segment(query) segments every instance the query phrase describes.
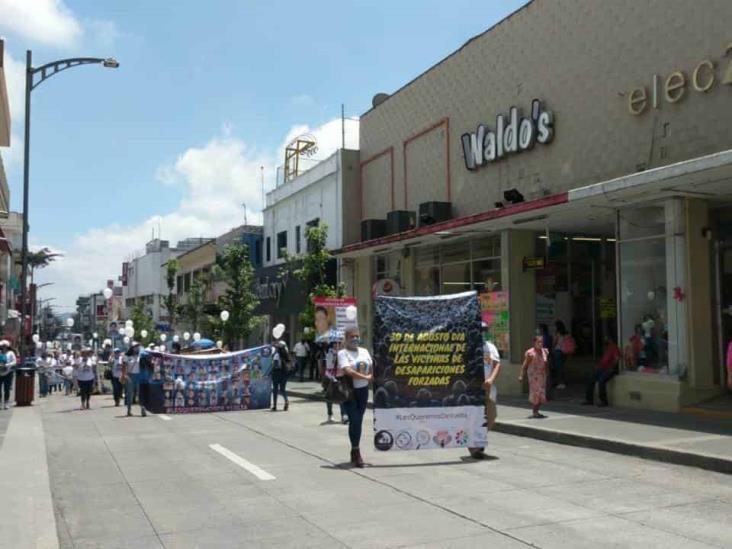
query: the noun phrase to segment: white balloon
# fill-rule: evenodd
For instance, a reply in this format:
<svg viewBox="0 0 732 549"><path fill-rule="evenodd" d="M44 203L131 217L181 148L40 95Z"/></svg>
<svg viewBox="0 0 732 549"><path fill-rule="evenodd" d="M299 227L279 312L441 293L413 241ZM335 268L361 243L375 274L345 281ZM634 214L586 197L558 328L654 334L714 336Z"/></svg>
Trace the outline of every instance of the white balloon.
<svg viewBox="0 0 732 549"><path fill-rule="evenodd" d="M42 342L36 340L35 345L37 349L41 349L43 346Z"/></svg>
<svg viewBox="0 0 732 549"><path fill-rule="evenodd" d="M219 349L223 348L223 341L219 340L216 343L218 349L219 347Z"/></svg>
<svg viewBox="0 0 732 549"><path fill-rule="evenodd" d="M356 320L357 316L357 310L356 306L352 305L349 305L345 310L345 315L347 320L352 321Z"/></svg>
<svg viewBox="0 0 732 549"><path fill-rule="evenodd" d="M178 343L180 339L180 336L177 334L176 333L173 337L173 342Z"/></svg>
<svg viewBox="0 0 732 549"><path fill-rule="evenodd" d="M40 340L40 336L37 334L33 334L32 338L33 342L38 343Z"/></svg>
<svg viewBox="0 0 732 549"><path fill-rule="evenodd" d="M184 341L188 341L190 338L190 333L188 332L184 332L183 337Z"/></svg>
<svg viewBox="0 0 732 549"><path fill-rule="evenodd" d="M161 345L156 349L160 352L164 352L166 351L166 347L163 345Z"/></svg>
<svg viewBox="0 0 732 549"><path fill-rule="evenodd" d="M308 335L311 331L310 327L304 327L303 332L306 335Z"/></svg>
<svg viewBox="0 0 732 549"><path fill-rule="evenodd" d="M148 334L147 330L143 329L142 331L141 329L140 336L143 338L147 338Z"/></svg>
<svg viewBox="0 0 732 549"><path fill-rule="evenodd" d="M223 310L222 312L221 310L220 317L223 322L229 321L228 320L230 315L229 311L225 310Z"/></svg>
<svg viewBox="0 0 732 549"><path fill-rule="evenodd" d="M127 320L125 323L125 327L134 327L134 324L132 320Z"/></svg>
<svg viewBox="0 0 732 549"><path fill-rule="evenodd" d="M131 338L134 336L135 332L134 328L130 327L126 327L125 330L125 335L130 338Z"/></svg>
<svg viewBox="0 0 732 549"><path fill-rule="evenodd" d="M118 333L120 336L124 336L125 334L125 327L121 327L118 329Z"/></svg>
<svg viewBox="0 0 732 549"><path fill-rule="evenodd" d="M160 335L160 340L161 342L165 342L167 338L167 335L163 333L163 334Z"/></svg>
<svg viewBox="0 0 732 549"><path fill-rule="evenodd" d="M199 341L201 338L201 334L197 332L196 331L193 335L194 342L195 341Z"/></svg>
<svg viewBox="0 0 732 549"><path fill-rule="evenodd" d="M125 336L123 340L126 345L129 345L130 341L130 337L129 336Z"/></svg>
<svg viewBox="0 0 732 549"><path fill-rule="evenodd" d="M284 333L285 331L285 327L283 324L279 323L273 328L272 333L273 337L276 339L280 339Z"/></svg>
<svg viewBox="0 0 732 549"><path fill-rule="evenodd" d="M109 300L113 295L113 291L112 289L107 287L102 292L103 295L105 299Z"/></svg>
<svg viewBox="0 0 732 549"><path fill-rule="evenodd" d="M103 343L103 346L111 346L112 344L112 343L111 339L105 339Z"/></svg>
<svg viewBox="0 0 732 549"><path fill-rule="evenodd" d="M98 339L98 334L99 333L95 332L92 334L92 338L94 339Z"/></svg>
<svg viewBox="0 0 732 549"><path fill-rule="evenodd" d="M70 328L74 326L74 319L70 317L66 321L66 326Z"/></svg>

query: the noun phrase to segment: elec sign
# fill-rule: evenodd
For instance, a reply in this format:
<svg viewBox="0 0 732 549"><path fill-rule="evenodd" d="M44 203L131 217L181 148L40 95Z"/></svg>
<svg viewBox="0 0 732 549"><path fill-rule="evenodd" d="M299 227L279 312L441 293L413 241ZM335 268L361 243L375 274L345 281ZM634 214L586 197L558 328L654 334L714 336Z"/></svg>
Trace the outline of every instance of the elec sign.
<svg viewBox="0 0 732 549"><path fill-rule="evenodd" d="M533 99L531 107L531 113L529 118L523 117L517 107L513 106L509 109L508 118L501 114L496 116L495 130L480 124L474 133L465 133L461 137L466 168L472 171L510 155L530 150L536 143L547 144L552 141L554 134L554 112L543 109L540 99Z"/></svg>

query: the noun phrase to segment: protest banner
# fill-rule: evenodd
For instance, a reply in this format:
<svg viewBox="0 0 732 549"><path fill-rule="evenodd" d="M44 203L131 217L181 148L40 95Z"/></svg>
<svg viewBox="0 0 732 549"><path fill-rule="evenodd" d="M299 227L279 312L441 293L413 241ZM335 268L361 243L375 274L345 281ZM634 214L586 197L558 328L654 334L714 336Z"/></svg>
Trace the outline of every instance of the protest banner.
<svg viewBox="0 0 732 549"><path fill-rule="evenodd" d="M480 307L476 291L445 296L405 298L380 296L375 298L374 349L374 413L375 447L380 450L407 450L458 447L482 447L487 443L484 412L485 394L482 385L484 381Z"/></svg>
<svg viewBox="0 0 732 549"><path fill-rule="evenodd" d="M272 358L270 346L263 346L232 353L193 355L179 355L147 351L141 353L141 367L147 371L150 386L148 407L152 412L169 414L257 409L264 409L270 407Z"/></svg>
<svg viewBox="0 0 732 549"><path fill-rule="evenodd" d="M347 327L357 327L356 299L352 297L335 298L325 297L313 297L316 337L316 342L339 339L333 335L338 333L341 340L342 335Z"/></svg>

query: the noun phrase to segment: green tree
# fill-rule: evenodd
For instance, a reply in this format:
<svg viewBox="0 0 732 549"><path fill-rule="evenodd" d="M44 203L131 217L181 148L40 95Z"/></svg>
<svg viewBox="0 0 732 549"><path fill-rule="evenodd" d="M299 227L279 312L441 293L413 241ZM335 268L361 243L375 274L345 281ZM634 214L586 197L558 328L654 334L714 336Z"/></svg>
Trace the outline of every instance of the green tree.
<svg viewBox="0 0 732 549"><path fill-rule="evenodd" d="M130 318L133 322L135 333L134 339L140 342L143 346L147 346L151 342L156 342L158 338L158 335L155 329L155 324L153 319L146 312L142 303L138 303L133 308L131 312ZM147 337L142 338L142 332L144 329L147 333Z"/></svg>
<svg viewBox="0 0 732 549"><path fill-rule="evenodd" d="M217 318L211 321L212 332L223 333L223 341L232 349L240 347L261 322L261 318L255 315L255 310L260 301L254 291L254 270L250 260L248 247L243 244L233 244L225 247L222 254L217 255L215 273L227 286L225 293L219 299L220 310L227 310L230 316L227 322L223 323Z"/></svg>
<svg viewBox="0 0 732 549"><path fill-rule="evenodd" d="M301 326L314 327L314 312L313 297L341 297L345 294L343 285L336 286L328 284L326 278L327 265L334 258L326 247L328 228L327 224L319 224L309 227L306 232L306 253L299 256L287 257L285 268L280 273L280 278L290 273L303 283L308 297L306 306L299 316Z"/></svg>
<svg viewBox="0 0 732 549"><path fill-rule="evenodd" d="M207 287L206 281L202 280L200 276L196 276L191 283L187 296L186 303L181 306L181 312L192 332L197 332L205 319L205 294Z"/></svg>
<svg viewBox="0 0 732 549"><path fill-rule="evenodd" d="M177 296L175 292L176 278L179 267L179 262L175 259L170 259L166 265L166 281L168 290L168 294L164 299L164 304L168 313L170 328L172 332L174 329L178 309Z"/></svg>
<svg viewBox="0 0 732 549"><path fill-rule="evenodd" d="M33 251L29 250L27 253L27 263L30 274L30 284L34 284L34 274L36 269L41 269L46 267L58 257L62 257L62 254L53 252L47 247L44 247L39 250Z"/></svg>

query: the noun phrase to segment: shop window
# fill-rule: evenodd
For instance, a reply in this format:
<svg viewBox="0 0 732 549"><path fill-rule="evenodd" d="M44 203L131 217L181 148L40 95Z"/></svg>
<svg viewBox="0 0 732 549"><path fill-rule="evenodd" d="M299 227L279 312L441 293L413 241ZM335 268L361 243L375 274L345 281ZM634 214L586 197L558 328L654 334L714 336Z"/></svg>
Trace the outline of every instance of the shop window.
<svg viewBox="0 0 732 549"><path fill-rule="evenodd" d="M316 218L306 223L306 229L305 233L306 243L306 250L309 254L313 251L312 246L308 238L308 232L310 228L314 228L319 226L320 222L319 218Z"/></svg>
<svg viewBox="0 0 732 549"><path fill-rule="evenodd" d="M472 286L471 277L471 265L469 261L463 263L459 263L447 265L443 265L442 270L442 294L447 294L458 293L471 290Z"/></svg>
<svg viewBox="0 0 732 549"><path fill-rule="evenodd" d="M269 262L271 261L271 237L266 237L266 261Z"/></svg>
<svg viewBox="0 0 732 549"><path fill-rule="evenodd" d="M177 294L182 294L184 290L183 289L183 276L179 274L176 278L176 286Z"/></svg>
<svg viewBox="0 0 732 549"><path fill-rule="evenodd" d="M254 266L259 266L261 265L262 257L262 244L260 239L256 239L255 243Z"/></svg>
<svg viewBox="0 0 732 549"><path fill-rule="evenodd" d="M470 260L470 249L469 242L462 242L444 246L441 247L441 260L442 264L452 263L462 261Z"/></svg>
<svg viewBox="0 0 732 549"><path fill-rule="evenodd" d="M295 239L296 253L299 254L301 253L301 229L300 225L299 225L295 227Z"/></svg>
<svg viewBox="0 0 732 549"><path fill-rule="evenodd" d="M185 273L184 278L184 291L187 292L189 291L191 284L191 273Z"/></svg>
<svg viewBox="0 0 732 549"><path fill-rule="evenodd" d="M415 293L419 296L425 296L440 295L440 271L439 267L420 267L415 270Z"/></svg>
<svg viewBox="0 0 732 549"><path fill-rule="evenodd" d="M500 259L485 259L479 260L473 262L473 276L472 280L473 288L479 292L502 291L501 268Z"/></svg>
<svg viewBox="0 0 732 549"><path fill-rule="evenodd" d="M618 246L620 265L620 334L623 352L623 369L630 371L677 375L684 369L685 357L685 348L683 328L683 305L674 299L674 290L684 278L684 267L680 257L684 245L683 219L677 206L678 202L673 200L657 206L621 211L618 219L620 239Z"/></svg>

